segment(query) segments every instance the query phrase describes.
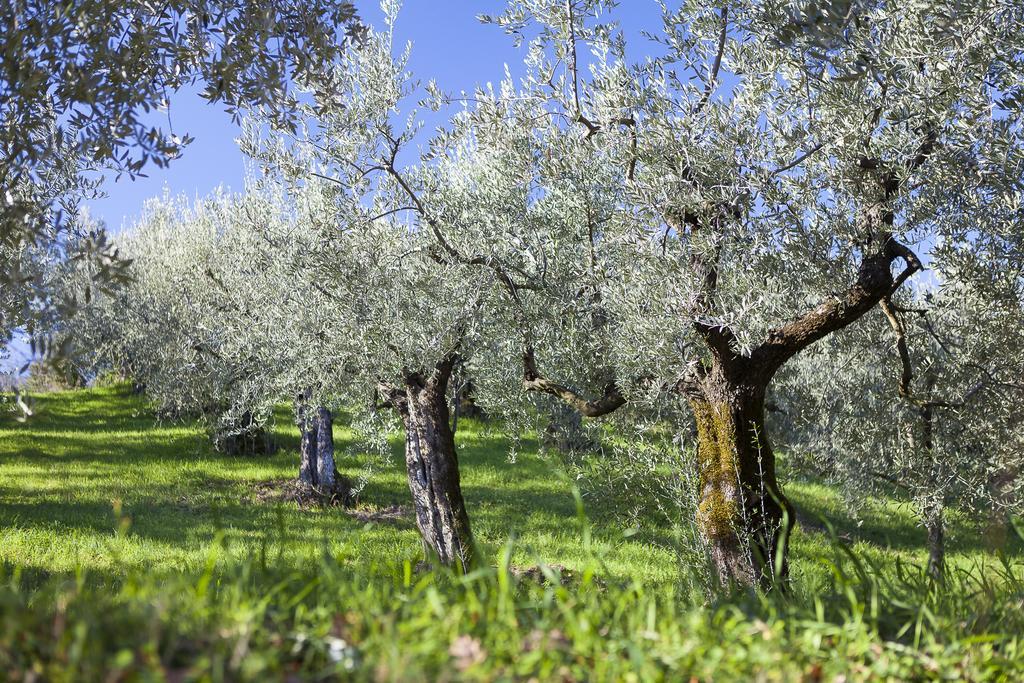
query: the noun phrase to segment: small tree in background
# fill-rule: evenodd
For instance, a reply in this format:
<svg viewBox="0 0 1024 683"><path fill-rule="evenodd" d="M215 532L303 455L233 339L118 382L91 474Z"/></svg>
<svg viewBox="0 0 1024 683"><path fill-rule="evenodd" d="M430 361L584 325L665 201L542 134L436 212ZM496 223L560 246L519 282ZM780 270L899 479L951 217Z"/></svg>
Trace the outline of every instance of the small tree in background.
<svg viewBox="0 0 1024 683"><path fill-rule="evenodd" d="M938 289L886 302L853 331L804 355L780 386L778 401L791 428L790 445L805 466L840 484L852 502L867 493L896 491L911 498L927 532L930 574L941 578L945 555L944 510L952 505L972 518L980 511L1019 513L1024 502L1021 475L1024 464L1024 437L1015 418L1024 397L1020 374L1024 364L1024 319L1021 308L1004 299L994 301L971 286L946 282ZM978 527L982 520L970 519Z"/></svg>

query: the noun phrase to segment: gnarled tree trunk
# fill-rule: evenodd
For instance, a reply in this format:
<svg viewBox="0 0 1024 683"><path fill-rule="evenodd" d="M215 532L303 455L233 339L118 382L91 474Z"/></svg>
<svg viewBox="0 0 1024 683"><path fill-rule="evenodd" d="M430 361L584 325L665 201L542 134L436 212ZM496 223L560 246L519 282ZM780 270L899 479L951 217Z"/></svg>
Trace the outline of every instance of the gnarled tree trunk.
<svg viewBox="0 0 1024 683"><path fill-rule="evenodd" d="M755 378L736 377L719 367L710 372L688 397L696 421L698 438L697 455L699 482L697 526L708 545L718 577L722 582L768 587L785 578L788 570L784 545L794 522L793 509L778 484L775 471L775 457L765 428L764 407L766 384Z"/></svg>
<svg viewBox="0 0 1024 683"><path fill-rule="evenodd" d="M461 490L459 469L446 395L451 371L452 359L445 359L428 374L406 372L401 388L391 385L382 387L390 403L398 409L405 429L405 454L409 486L416 514L416 520L428 558L464 572L475 563L474 546L469 519Z"/></svg>
<svg viewBox="0 0 1024 683"><path fill-rule="evenodd" d="M328 494L339 494L339 484L342 478L338 474L334 455L333 416L330 410L322 406L313 407L308 404L310 392L303 392L296 398L296 411L297 425L300 431L300 458L299 481L313 489ZM343 492L346 499L349 494L347 484Z"/></svg>

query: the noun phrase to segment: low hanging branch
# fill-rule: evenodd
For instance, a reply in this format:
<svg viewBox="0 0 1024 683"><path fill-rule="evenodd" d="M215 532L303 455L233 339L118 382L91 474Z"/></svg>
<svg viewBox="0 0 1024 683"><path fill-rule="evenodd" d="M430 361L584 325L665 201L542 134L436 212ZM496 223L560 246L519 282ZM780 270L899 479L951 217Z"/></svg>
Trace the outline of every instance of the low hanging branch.
<svg viewBox="0 0 1024 683"><path fill-rule="evenodd" d="M615 382L610 382L605 385L603 394L599 399L589 400L570 388L544 377L538 370L533 349L528 347L523 356L524 373L523 378L523 386L526 391L544 393L558 398L577 411L583 416L592 418L606 415L625 405L626 401Z"/></svg>

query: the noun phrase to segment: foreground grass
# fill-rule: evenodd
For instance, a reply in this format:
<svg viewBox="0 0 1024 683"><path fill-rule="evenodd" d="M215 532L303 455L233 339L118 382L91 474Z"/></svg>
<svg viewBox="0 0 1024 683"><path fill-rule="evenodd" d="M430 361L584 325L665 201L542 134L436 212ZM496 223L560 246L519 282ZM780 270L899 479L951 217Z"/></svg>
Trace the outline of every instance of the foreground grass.
<svg viewBox="0 0 1024 683"><path fill-rule="evenodd" d="M360 511L302 510L290 504L262 502L254 495L259 483L296 476L297 434L282 414L275 436L282 447L274 457L228 458L211 452L200 429L186 424L157 425L141 400L115 388L44 395L28 424L0 417L0 561L6 569L0 594L0 668L13 680L271 680L293 674L306 678L647 680L760 676L768 680L953 678L1012 680L1022 675L1019 636L1024 626L1020 544L1002 544L1002 563L986 552L986 536L972 520L954 519L951 536L951 579L946 587L933 586L921 573L923 536L903 502L874 500L853 520L835 491L814 482L793 482L787 489L808 518L823 517L794 536L794 588L786 599L743 596L709 602L698 574L679 560L682 530L655 515L624 522L617 498L589 489L581 505L557 461L528 448L509 464L504 439L471 422L458 432L464 492L488 568L466 579L417 570L421 549L411 517L375 514L405 504L408 496L401 466L356 453L338 459L346 475L366 478ZM845 545L814 529L826 520L834 525ZM341 426L335 432L342 451L353 435Z"/></svg>
<svg viewBox="0 0 1024 683"><path fill-rule="evenodd" d="M841 581L810 608L788 600L756 600L748 596L708 605L694 605L667 585L654 590L635 582L602 584L588 572L568 581L553 571L540 580L510 575L505 564L462 578L433 572L418 577L409 569L355 576L329 560L286 575L251 563L222 574L211 570L194 579L179 575L161 582L136 574L112 586L79 579L28 590L14 577L0 587L0 663L9 680L81 681L158 680L176 681L359 680L491 680L626 681L693 680L828 681L1020 680L1024 673L1020 583L1009 589L981 581L958 583L956 601L946 600L909 577L896 588L874 581Z"/></svg>

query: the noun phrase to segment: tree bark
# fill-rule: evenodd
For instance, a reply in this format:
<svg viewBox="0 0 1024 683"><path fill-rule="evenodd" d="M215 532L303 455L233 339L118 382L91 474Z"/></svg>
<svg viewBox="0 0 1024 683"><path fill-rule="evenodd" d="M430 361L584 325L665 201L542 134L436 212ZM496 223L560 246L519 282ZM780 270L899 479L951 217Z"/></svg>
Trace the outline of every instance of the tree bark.
<svg viewBox="0 0 1024 683"><path fill-rule="evenodd" d="M924 509L924 516L929 554L927 569L928 573L933 579L940 581L944 578L945 556L944 511L942 502L934 502L926 505Z"/></svg>
<svg viewBox="0 0 1024 683"><path fill-rule="evenodd" d="M794 522L793 508L777 483L774 454L765 427L765 397L767 382L717 365L708 373L698 387L691 387L688 398L696 420L698 439L697 452L699 483L697 526L708 545L719 580L724 584L759 585L764 588L783 584L788 573L785 546Z"/></svg>
<svg viewBox="0 0 1024 683"><path fill-rule="evenodd" d="M333 419L331 411L321 406L316 409L317 449L316 468L317 478L316 485L320 488L328 491L333 490L337 482L337 474L334 454Z"/></svg>
<svg viewBox="0 0 1024 683"><path fill-rule="evenodd" d="M317 466L318 426L316 421L312 419L311 410L308 404L308 393L304 392L297 397L296 415L298 428L300 432L300 457L299 480L308 486L312 487L316 485L318 470Z"/></svg>
<svg viewBox="0 0 1024 683"><path fill-rule="evenodd" d="M427 378L418 373L406 373L402 387L383 386L384 394L400 413L405 431L405 453L409 486L416 514L416 520L428 559L464 572L475 564L475 552L469 519L461 490L459 469L453 434L451 430L447 396L452 361L448 359L439 363Z"/></svg>
<svg viewBox="0 0 1024 683"><path fill-rule="evenodd" d="M299 480L310 487L327 492L333 492L338 481L338 476L334 454L333 423L333 416L330 410L322 406L314 408L308 404L310 392L301 392L296 400L296 418L301 437L300 446L300 457Z"/></svg>
<svg viewBox="0 0 1024 683"><path fill-rule="evenodd" d="M765 340L746 355L738 352L732 329L696 322L694 327L706 344L710 356L697 371L681 381L678 388L688 397L698 425L698 458L700 485L697 525L708 543L720 580L748 585L784 586L788 575L787 542L794 520L793 507L783 494L776 479L775 459L765 426L765 396L772 377L789 359L818 340L855 322L921 268L920 260L906 247L886 233L878 250L863 257L856 281L844 292L787 323L770 331ZM714 293L717 276L713 267L696 264L708 271L706 291ZM901 258L907 265L894 279L890 264Z"/></svg>

